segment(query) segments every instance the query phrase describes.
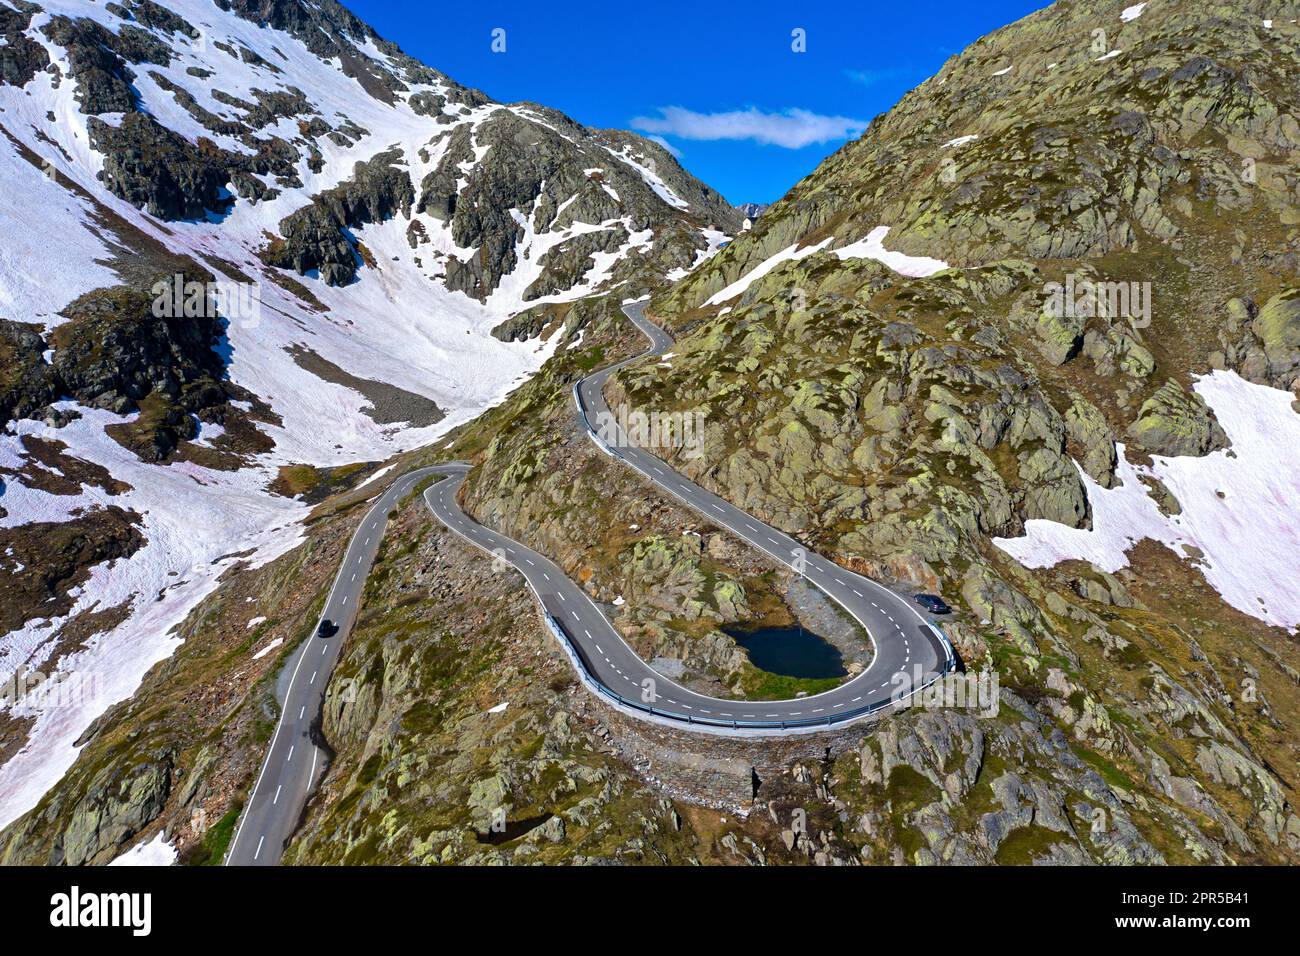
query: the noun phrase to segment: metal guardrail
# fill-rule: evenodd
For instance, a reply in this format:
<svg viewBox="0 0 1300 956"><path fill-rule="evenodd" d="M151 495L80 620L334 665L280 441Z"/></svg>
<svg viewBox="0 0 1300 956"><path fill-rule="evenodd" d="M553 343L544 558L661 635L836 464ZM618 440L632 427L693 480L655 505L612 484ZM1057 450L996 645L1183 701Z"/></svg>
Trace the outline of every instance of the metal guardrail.
<svg viewBox="0 0 1300 956"><path fill-rule="evenodd" d="M940 680L951 668L933 675L929 679L900 698L892 698L818 718L803 718L798 720L718 719L681 714L674 711L657 708L642 701L627 698L615 692L602 683L589 666L578 645L561 622L543 607L542 615L549 628L565 650L589 687L622 706L679 723L735 729L761 729L784 730L801 728L826 727L858 720L869 715L895 707Z"/></svg>
<svg viewBox="0 0 1300 956"><path fill-rule="evenodd" d="M589 436L604 453L613 458L619 459L623 458L615 449L606 442L593 427L589 419L585 403L582 398L580 389L585 377L576 381L572 387L575 405L580 418Z"/></svg>
<svg viewBox="0 0 1300 956"><path fill-rule="evenodd" d="M951 641L943 630L936 623L928 622L931 629L936 632L939 636L946 655L945 668L944 673L950 672L956 669L956 665L955 648Z"/></svg>

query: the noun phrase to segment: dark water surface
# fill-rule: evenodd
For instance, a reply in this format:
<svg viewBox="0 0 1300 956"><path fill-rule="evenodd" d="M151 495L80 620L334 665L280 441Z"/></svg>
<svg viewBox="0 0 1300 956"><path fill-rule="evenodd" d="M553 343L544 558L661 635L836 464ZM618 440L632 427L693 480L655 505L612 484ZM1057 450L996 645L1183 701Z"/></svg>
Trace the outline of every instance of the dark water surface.
<svg viewBox="0 0 1300 956"><path fill-rule="evenodd" d="M799 678L834 678L848 675L839 650L816 633L796 627L770 627L747 631L736 628L723 629L747 650L752 663L762 670L781 675Z"/></svg>

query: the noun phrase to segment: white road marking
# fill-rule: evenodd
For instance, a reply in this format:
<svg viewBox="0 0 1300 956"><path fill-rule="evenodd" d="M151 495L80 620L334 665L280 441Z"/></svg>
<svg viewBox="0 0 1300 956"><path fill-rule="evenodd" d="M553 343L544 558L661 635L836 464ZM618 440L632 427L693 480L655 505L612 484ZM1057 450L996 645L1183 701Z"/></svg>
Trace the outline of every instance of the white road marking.
<svg viewBox="0 0 1300 956"><path fill-rule="evenodd" d="M265 838L265 836L260 837L255 851L254 858L255 861L259 858L261 849Z"/></svg>
<svg viewBox="0 0 1300 956"><path fill-rule="evenodd" d="M273 798L273 805L276 805L278 802L278 798L282 790L282 786L277 786L277 788Z"/></svg>

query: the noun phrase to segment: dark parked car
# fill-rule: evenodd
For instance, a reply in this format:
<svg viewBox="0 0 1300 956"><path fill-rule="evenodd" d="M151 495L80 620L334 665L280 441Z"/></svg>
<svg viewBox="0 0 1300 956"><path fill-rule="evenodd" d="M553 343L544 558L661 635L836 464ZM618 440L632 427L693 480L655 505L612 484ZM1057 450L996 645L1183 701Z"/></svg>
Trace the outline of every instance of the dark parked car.
<svg viewBox="0 0 1300 956"><path fill-rule="evenodd" d="M317 636L321 638L328 638L334 635L338 630L338 626L328 619L322 619L317 630Z"/></svg>
<svg viewBox="0 0 1300 956"><path fill-rule="evenodd" d="M942 598L937 595L921 593L915 596L915 602L933 614L946 614L951 613L951 607L944 602Z"/></svg>

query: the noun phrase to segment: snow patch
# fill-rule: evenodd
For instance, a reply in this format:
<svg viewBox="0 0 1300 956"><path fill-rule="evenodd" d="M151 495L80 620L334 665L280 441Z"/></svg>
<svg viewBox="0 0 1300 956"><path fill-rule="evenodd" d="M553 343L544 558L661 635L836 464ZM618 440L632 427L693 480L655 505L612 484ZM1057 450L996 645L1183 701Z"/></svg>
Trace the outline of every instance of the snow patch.
<svg viewBox="0 0 1300 956"><path fill-rule="evenodd" d="M683 210L689 209L689 204L678 196L657 173L652 160L647 164L644 157L632 155L631 147L625 147L622 152L616 153L608 147L604 147L610 154L632 168L658 196L670 205Z"/></svg>
<svg viewBox="0 0 1300 956"><path fill-rule="evenodd" d="M781 264L788 261L797 261L819 251L831 241L831 236L814 245L799 249L795 243L765 260L736 281L708 298L704 305L716 305L743 293L751 284L764 276Z"/></svg>
<svg viewBox="0 0 1300 956"><path fill-rule="evenodd" d="M928 257L913 256L885 249L882 241L891 228L887 226L877 226L863 239L838 249L831 250L839 259L864 258L879 261L900 274L912 277L926 277L948 268L949 264L945 261ZM775 254L731 284L708 298L704 305L717 305L743 293L749 286L784 262L797 261L821 250L831 242L834 237L828 237L817 244L799 249L796 243Z"/></svg>
<svg viewBox="0 0 1300 956"><path fill-rule="evenodd" d="M910 255L885 249L882 241L891 228L887 226L877 226L864 239L841 248L831 251L842 260L852 258L865 258L879 261L900 274L912 277L927 277L950 267L946 261L928 257Z"/></svg>
<svg viewBox="0 0 1300 956"><path fill-rule="evenodd" d="M161 831L150 841L138 844L112 860L108 865L113 866L169 866L175 863L177 856L177 850L167 842Z"/></svg>
<svg viewBox="0 0 1300 956"><path fill-rule="evenodd" d="M283 638L276 638L260 650L252 655L252 660L258 660L265 656L283 643Z"/></svg>
<svg viewBox="0 0 1300 956"><path fill-rule="evenodd" d="M1030 568L1048 567L1065 560L1080 558L1109 573L1128 565L1127 551L1144 538L1157 541L1193 563L1228 604L1269 624L1294 631L1300 623L1300 579L1295 570L1300 547L1300 417L1292 408L1292 393L1247 382L1231 371L1216 371L1199 379L1193 389L1208 403L1231 441L1231 448L1202 457L1154 457L1149 469L1129 463L1120 444L1119 486L1106 490L1082 474L1093 511L1093 530L1076 529L1041 519L1028 520L1023 538L993 540L997 546ZM1182 514L1165 516L1139 479L1145 474L1161 481L1181 504Z"/></svg>
<svg viewBox="0 0 1300 956"><path fill-rule="evenodd" d="M1125 8L1120 15L1121 20L1125 22L1129 22L1139 18L1148 4L1147 2L1143 2Z"/></svg>

